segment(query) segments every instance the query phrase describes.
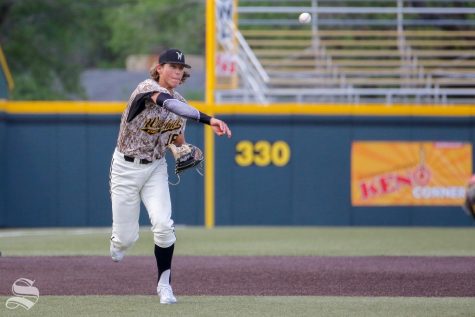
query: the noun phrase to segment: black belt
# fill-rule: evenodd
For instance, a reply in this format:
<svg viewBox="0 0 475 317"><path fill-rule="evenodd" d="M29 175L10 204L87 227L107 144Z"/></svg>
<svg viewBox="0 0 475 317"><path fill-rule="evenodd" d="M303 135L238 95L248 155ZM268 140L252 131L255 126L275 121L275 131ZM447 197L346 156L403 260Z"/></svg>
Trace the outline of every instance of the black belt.
<svg viewBox="0 0 475 317"><path fill-rule="evenodd" d="M124 159L129 162L134 162L135 160L135 158L131 156L124 155ZM153 162L146 159L140 159L139 162L141 164L149 164Z"/></svg>

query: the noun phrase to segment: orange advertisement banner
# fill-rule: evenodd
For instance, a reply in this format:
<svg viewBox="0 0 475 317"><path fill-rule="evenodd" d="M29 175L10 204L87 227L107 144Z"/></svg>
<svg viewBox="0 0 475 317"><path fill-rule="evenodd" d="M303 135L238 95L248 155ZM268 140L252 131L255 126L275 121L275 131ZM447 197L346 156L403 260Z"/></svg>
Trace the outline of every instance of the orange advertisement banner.
<svg viewBox="0 0 475 317"><path fill-rule="evenodd" d="M353 142L351 154L351 189L353 206L389 206L430 205L437 206L462 205L465 193L465 187L472 173L472 147L471 143L451 142L382 142L363 141L359 142Z"/></svg>

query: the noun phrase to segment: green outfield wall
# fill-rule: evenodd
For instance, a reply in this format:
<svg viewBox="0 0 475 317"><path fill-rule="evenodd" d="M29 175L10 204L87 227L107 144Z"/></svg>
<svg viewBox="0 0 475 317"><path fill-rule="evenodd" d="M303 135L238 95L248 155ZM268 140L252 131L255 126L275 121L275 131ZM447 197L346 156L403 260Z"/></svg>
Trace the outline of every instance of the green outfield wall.
<svg viewBox="0 0 475 317"><path fill-rule="evenodd" d="M462 212L460 206L351 206L351 146L354 141L421 141L474 143L475 123L472 115L382 115L310 113L284 114L232 114L228 111L219 115L228 121L233 131L233 139L215 138L214 183L213 195L215 203L214 216L216 225L327 225L331 226L364 225L422 226L472 226L473 222ZM0 113L0 227L80 226L110 226L111 218L108 178L111 156L115 146L121 113L105 113L89 111L61 111L54 113L12 110L5 106ZM193 172L183 174L180 186L171 186L174 219L177 224L204 225L204 178ZM204 133L201 124L189 122L187 128L187 141L204 148ZM147 214L143 211L140 222L144 225L148 224ZM169 163L169 176L174 178L173 166Z"/></svg>
<svg viewBox="0 0 475 317"><path fill-rule="evenodd" d="M445 225L471 225L471 221L461 210L459 206L399 206L355 207L351 204L350 181L351 146L353 141L428 141L473 142L474 125L472 118L447 118L355 116L234 116L227 118L233 128L234 138L232 142L222 139L216 140L216 224L265 225L398 225L406 226ZM274 164L271 157L269 163L256 164L256 162L245 166L236 163L236 145L245 140L254 145L254 156L261 151L255 147L259 144L265 148L267 143L272 147L279 142L287 144L291 152L289 161L281 166Z"/></svg>
<svg viewBox="0 0 475 317"><path fill-rule="evenodd" d="M6 140L1 160L7 163L2 165L4 177L2 179L3 206L0 215L0 225L9 227L66 226L106 226L111 224L111 212L109 190L109 173L110 163L116 140L120 121L120 116L42 115L6 115L3 124L3 135ZM196 224L203 223L203 192L202 177L194 174L183 178L182 183L171 191L175 210L175 218L178 223ZM202 129L198 125L188 124L188 141L202 145ZM146 224L149 218L145 212L141 214L141 222ZM169 168L169 173L174 176L173 169Z"/></svg>

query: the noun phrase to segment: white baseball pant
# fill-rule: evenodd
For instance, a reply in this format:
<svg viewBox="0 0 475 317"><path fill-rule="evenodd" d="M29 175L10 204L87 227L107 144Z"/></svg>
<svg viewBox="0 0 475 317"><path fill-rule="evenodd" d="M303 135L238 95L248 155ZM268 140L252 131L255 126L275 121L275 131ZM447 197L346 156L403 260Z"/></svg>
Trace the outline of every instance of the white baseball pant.
<svg viewBox="0 0 475 317"><path fill-rule="evenodd" d="M115 248L123 251L131 247L139 239L139 226L140 202L143 202L147 210L152 227L151 229L154 235L154 243L160 247L166 248L171 246L176 240L174 229L174 223L171 217L171 203L168 182L167 164L165 158L160 159L148 164L142 164L138 162L129 162L125 160L123 155L116 149L113 155L110 174L110 186L112 205L112 212L113 220L111 241Z"/></svg>

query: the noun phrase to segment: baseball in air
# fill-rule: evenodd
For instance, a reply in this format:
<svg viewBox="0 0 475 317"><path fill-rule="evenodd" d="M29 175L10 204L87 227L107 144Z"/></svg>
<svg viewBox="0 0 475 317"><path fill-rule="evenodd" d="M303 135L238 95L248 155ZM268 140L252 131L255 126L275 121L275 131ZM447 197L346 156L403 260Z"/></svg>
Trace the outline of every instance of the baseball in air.
<svg viewBox="0 0 475 317"><path fill-rule="evenodd" d="M299 14L299 22L302 24L307 24L311 22L311 17L310 13L306 12Z"/></svg>

